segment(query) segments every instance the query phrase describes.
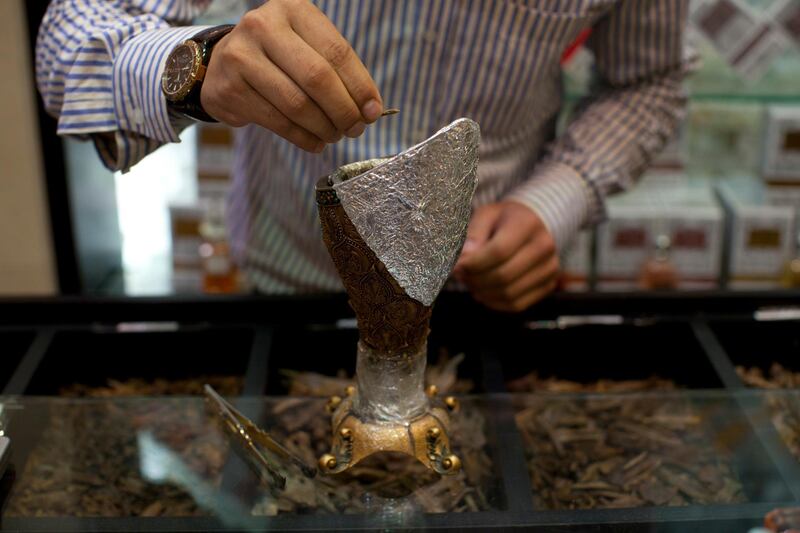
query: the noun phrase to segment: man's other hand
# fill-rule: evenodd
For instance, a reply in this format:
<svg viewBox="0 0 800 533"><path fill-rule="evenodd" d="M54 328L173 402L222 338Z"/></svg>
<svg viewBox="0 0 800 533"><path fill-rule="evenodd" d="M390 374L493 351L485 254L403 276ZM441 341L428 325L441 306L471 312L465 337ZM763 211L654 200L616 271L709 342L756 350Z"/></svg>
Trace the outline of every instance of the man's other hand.
<svg viewBox="0 0 800 533"><path fill-rule="evenodd" d="M455 278L466 284L476 300L496 310L512 312L522 311L541 299L555 288L559 269L559 263L553 238L537 214L526 206L515 202L505 201L484 206L475 211L468 227L467 239L454 271Z"/></svg>
<svg viewBox="0 0 800 533"><path fill-rule="evenodd" d="M218 120L234 127L254 123L272 131L307 151L320 152L326 144L339 141L343 136L356 137L362 134L366 125L377 120L383 109L382 99L372 78L349 44L325 15L307 0L272 0L245 14L237 26L215 46L201 91L201 102L205 111Z"/></svg>

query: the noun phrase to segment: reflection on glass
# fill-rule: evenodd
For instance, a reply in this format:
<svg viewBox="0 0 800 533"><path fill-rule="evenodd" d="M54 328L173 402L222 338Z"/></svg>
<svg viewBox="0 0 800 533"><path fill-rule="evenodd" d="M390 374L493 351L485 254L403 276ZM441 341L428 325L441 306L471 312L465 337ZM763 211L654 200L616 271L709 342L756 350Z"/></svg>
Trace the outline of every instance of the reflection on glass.
<svg viewBox="0 0 800 533"><path fill-rule="evenodd" d="M575 509L724 504L744 502L747 498L735 466L735 450L739 442L718 438L711 426L715 416L726 407L724 403L704 405L677 397L667 399L653 396L594 396L581 399L549 397L527 397L515 418L523 436L534 493L534 504L537 509ZM747 430L740 418L721 430L735 438Z"/></svg>
<svg viewBox="0 0 800 533"><path fill-rule="evenodd" d="M47 517L185 517L202 530L219 523L241 529L263 529L273 522L284 525L325 524L353 527L342 515L364 515L369 524L385 527L427 527L461 517L520 524L548 518L547 509L575 510L570 519L589 524L598 508L615 508L615 520L630 520L630 508L689 510L694 517L718 517L724 508L761 521L766 512L796 499L798 460L788 450L798 442L797 412L800 408L800 391L701 391L669 390L644 393L490 395L462 398L462 414L455 419L454 438L465 465L458 477L439 477L406 457L380 455L342 475L308 478L297 473L288 477L285 490L267 487L230 447L228 438L199 398L52 399L24 398L9 413L8 431L17 452L14 458L16 474L7 497L4 517L13 520ZM296 454L312 462L329 444L329 427L323 399L287 398L251 398L234 401L234 406ZM530 502L528 510L519 515L520 502ZM512 482L502 475L522 475ZM336 523L324 520L339 515ZM532 484L519 483L529 477Z"/></svg>
<svg viewBox="0 0 800 533"><path fill-rule="evenodd" d="M501 508L504 501L487 440L484 407L478 402L466 401L453 425L463 462L463 471L456 476L441 477L409 457L396 455L377 456L345 475L309 478L290 468L285 491L263 485L251 469L233 467L242 460L230 453L228 438L198 398L131 399L37 400L26 406L26 417L14 419L12 427L35 425L36 438L11 492L6 517L52 516L113 517L191 516L224 515L228 523L230 513L251 516L372 513L385 514L402 522L424 513L475 512ZM245 402L244 409L290 451L312 464L330 442L330 426L323 400L290 398ZM228 486L239 486L235 495L229 492ZM240 525L247 523L235 518L232 523ZM222 483L227 473L230 483Z"/></svg>
<svg viewBox="0 0 800 533"><path fill-rule="evenodd" d="M228 454L228 446L198 402L162 399L158 401L110 400L40 403L27 410L25 418L17 417L9 423L14 447L30 450L26 463L13 487L5 516L194 516L207 514L185 490L171 483L155 484L148 482L142 471L142 459L138 441L140 433L146 432L181 459L187 470L211 485L219 485L223 466ZM38 435L34 442L21 442L13 436L19 425L35 422Z"/></svg>

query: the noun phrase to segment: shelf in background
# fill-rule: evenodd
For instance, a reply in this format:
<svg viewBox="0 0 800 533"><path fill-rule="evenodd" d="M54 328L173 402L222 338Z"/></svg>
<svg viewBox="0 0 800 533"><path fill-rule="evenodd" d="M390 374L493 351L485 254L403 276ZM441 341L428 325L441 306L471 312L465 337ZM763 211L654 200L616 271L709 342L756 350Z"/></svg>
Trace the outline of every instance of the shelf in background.
<svg viewBox="0 0 800 533"><path fill-rule="evenodd" d="M701 58L701 65L697 71L690 75L687 81L687 88L692 100L742 104L781 104L800 105L800 49L790 48L774 61L765 75L756 81L748 81L739 76L707 42L698 39L693 44ZM589 60L584 56L565 69L564 85L567 102L577 101L587 94L590 82Z"/></svg>

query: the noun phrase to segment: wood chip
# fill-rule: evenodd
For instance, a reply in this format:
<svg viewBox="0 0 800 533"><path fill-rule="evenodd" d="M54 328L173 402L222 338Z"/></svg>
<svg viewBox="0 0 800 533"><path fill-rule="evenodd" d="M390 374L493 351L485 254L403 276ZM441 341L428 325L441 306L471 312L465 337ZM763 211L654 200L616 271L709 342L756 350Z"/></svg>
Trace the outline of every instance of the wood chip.
<svg viewBox="0 0 800 533"><path fill-rule="evenodd" d="M550 395L526 397L526 405L516 413L516 422L521 431L529 465L535 507L539 509L575 509L636 507L648 505L679 505L745 502L741 484L726 460L726 451L716 449L710 436L705 434L701 418L687 401L615 396L606 397L566 398ZM677 388L674 383L655 377L646 380L615 383L605 379L591 384L571 382L552 377L543 380L534 374L515 381L517 390L589 392L616 391L641 391L648 385L660 390Z"/></svg>

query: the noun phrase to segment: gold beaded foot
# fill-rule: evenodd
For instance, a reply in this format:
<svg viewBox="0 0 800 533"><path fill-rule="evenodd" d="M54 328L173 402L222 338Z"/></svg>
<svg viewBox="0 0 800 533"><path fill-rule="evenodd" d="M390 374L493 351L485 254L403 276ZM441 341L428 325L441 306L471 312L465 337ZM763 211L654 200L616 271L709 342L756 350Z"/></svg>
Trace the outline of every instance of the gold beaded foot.
<svg viewBox="0 0 800 533"><path fill-rule="evenodd" d="M432 398L427 412L405 423L395 423L379 421L365 421L358 418L352 410L354 389L347 387L345 399L335 396L329 400L328 409L332 414L333 439L331 452L319 458L319 467L322 472L332 474L343 472L373 454L386 451L403 453L414 457L429 468L440 474L449 475L457 473L461 467L461 460L451 452L448 434L450 412L455 411L458 407L458 401L449 396L442 401ZM428 395L435 396L435 390L428 389Z"/></svg>

